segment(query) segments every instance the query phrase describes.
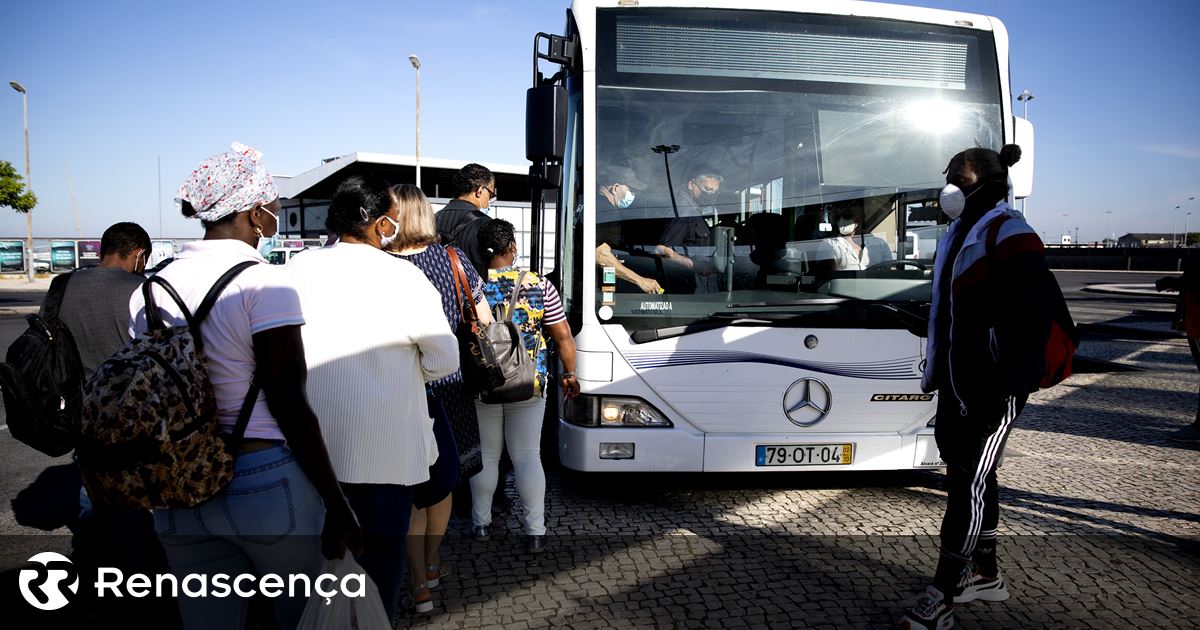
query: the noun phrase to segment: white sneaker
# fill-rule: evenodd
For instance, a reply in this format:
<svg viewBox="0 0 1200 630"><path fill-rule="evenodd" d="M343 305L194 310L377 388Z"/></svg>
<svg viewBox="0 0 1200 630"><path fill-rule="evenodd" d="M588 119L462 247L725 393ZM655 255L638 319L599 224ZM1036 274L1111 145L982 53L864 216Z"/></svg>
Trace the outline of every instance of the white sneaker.
<svg viewBox="0 0 1200 630"><path fill-rule="evenodd" d="M955 627L955 620L953 614L953 605L946 603L944 594L931 584L918 599L913 607L898 623L898 627L902 630L949 630Z"/></svg>
<svg viewBox="0 0 1200 630"><path fill-rule="evenodd" d="M998 575L989 579L976 572L972 571L965 574L959 583L959 590L953 599L954 604L960 604L979 600L991 602L998 602L1007 600L1010 596L1003 579Z"/></svg>

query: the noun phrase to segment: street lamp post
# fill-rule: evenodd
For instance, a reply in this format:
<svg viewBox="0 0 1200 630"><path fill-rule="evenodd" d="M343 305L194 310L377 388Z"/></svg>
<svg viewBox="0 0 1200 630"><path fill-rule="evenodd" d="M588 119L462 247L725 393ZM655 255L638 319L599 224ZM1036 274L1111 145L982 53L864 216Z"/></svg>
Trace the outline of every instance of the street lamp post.
<svg viewBox="0 0 1200 630"><path fill-rule="evenodd" d="M1068 226L1067 218L1069 217L1069 213L1063 213L1062 216L1064 220L1064 229L1063 233L1069 236L1070 234L1070 230ZM1060 236L1060 245L1062 240Z"/></svg>
<svg viewBox="0 0 1200 630"><path fill-rule="evenodd" d="M1028 103L1036 97L1033 94L1027 90L1023 90L1021 94L1017 97L1019 101L1023 103L1023 118L1028 121ZM1026 212L1026 198L1021 198L1021 212L1024 216Z"/></svg>
<svg viewBox="0 0 1200 630"><path fill-rule="evenodd" d="M1023 90L1021 94L1017 97L1019 101L1023 103L1024 107L1023 117L1028 121L1028 101L1034 100L1035 96L1027 90Z"/></svg>
<svg viewBox="0 0 1200 630"><path fill-rule="evenodd" d="M10 81L10 86L22 95L23 117L25 149L25 180L27 193L32 191L31 185L28 128L27 99L27 89L17 81ZM27 234L27 276L29 283L34 281L34 266L32 219L32 209L26 212Z"/></svg>
<svg viewBox="0 0 1200 630"><path fill-rule="evenodd" d="M409 60L415 71L416 79L416 127L415 146L416 170L415 181L417 188L421 187L420 146L420 71L421 63L417 55L413 54L409 56Z"/></svg>
<svg viewBox="0 0 1200 630"><path fill-rule="evenodd" d="M1176 211L1180 210L1181 206L1175 206L1172 212L1172 247L1177 247L1178 238L1176 218Z"/></svg>
<svg viewBox="0 0 1200 630"><path fill-rule="evenodd" d="M1112 211L1110 210L1105 211L1106 217L1106 228L1105 232L1109 234L1110 228ZM1115 241L1115 234L1111 234L1108 238ZM1108 246L1107 241L1104 245L1106 247Z"/></svg>
<svg viewBox="0 0 1200 630"><path fill-rule="evenodd" d="M1195 198L1194 196L1188 198L1184 205L1184 230L1182 238L1182 244L1184 248L1188 247L1188 221L1187 217L1192 213L1187 209Z"/></svg>

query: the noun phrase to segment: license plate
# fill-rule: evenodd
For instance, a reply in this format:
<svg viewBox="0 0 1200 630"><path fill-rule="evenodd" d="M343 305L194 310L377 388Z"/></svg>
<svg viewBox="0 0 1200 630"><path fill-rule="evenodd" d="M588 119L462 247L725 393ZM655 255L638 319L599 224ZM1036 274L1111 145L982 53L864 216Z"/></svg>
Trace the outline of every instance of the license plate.
<svg viewBox="0 0 1200 630"><path fill-rule="evenodd" d="M756 445L756 466L812 466L835 465L851 465L853 456L853 444L780 444L776 445Z"/></svg>

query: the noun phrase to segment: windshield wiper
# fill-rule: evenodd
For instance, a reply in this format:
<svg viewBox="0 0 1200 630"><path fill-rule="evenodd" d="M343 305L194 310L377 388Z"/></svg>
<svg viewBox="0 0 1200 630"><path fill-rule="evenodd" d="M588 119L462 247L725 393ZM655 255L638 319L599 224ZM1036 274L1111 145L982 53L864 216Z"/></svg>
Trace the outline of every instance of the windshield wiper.
<svg viewBox="0 0 1200 630"><path fill-rule="evenodd" d="M827 298L818 298L799 300L790 300L767 302L730 303L725 308L746 308L765 307L788 306L821 305L834 305L857 301L853 298L837 297L831 297Z"/></svg>
<svg viewBox="0 0 1200 630"><path fill-rule="evenodd" d="M870 307L891 314L903 325L906 330L919 337L923 337L927 334L928 318L900 307L890 302L847 297L836 297L820 298L804 300L789 300L774 302L737 303L729 304L726 308L743 308L818 305L849 305Z"/></svg>
<svg viewBox="0 0 1200 630"><path fill-rule="evenodd" d="M735 313L714 313L706 317L692 321L685 325L668 327L657 329L647 329L634 331L630 336L634 343L644 343L733 326L748 325L770 325L772 320L750 317L745 314Z"/></svg>

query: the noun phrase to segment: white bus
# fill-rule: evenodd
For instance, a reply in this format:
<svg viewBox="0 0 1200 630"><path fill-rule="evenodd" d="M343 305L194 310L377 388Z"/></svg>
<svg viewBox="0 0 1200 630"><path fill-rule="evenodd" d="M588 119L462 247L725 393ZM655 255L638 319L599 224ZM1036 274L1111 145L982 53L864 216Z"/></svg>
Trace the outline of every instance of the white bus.
<svg viewBox="0 0 1200 630"><path fill-rule="evenodd" d="M569 469L588 472L651 471L901 470L942 466L933 437L936 400L920 391L934 249L948 221L936 205L948 159L965 148L1020 143L1026 154L1011 174L1015 197L1028 196L1032 186L1032 126L1011 111L1007 33L1000 20L980 15L864 2L733 0L578 0L569 8L565 33L535 38L534 85L527 97L527 155L556 209L533 220L556 240L555 274L576 335L581 396L559 408L559 459Z"/></svg>

